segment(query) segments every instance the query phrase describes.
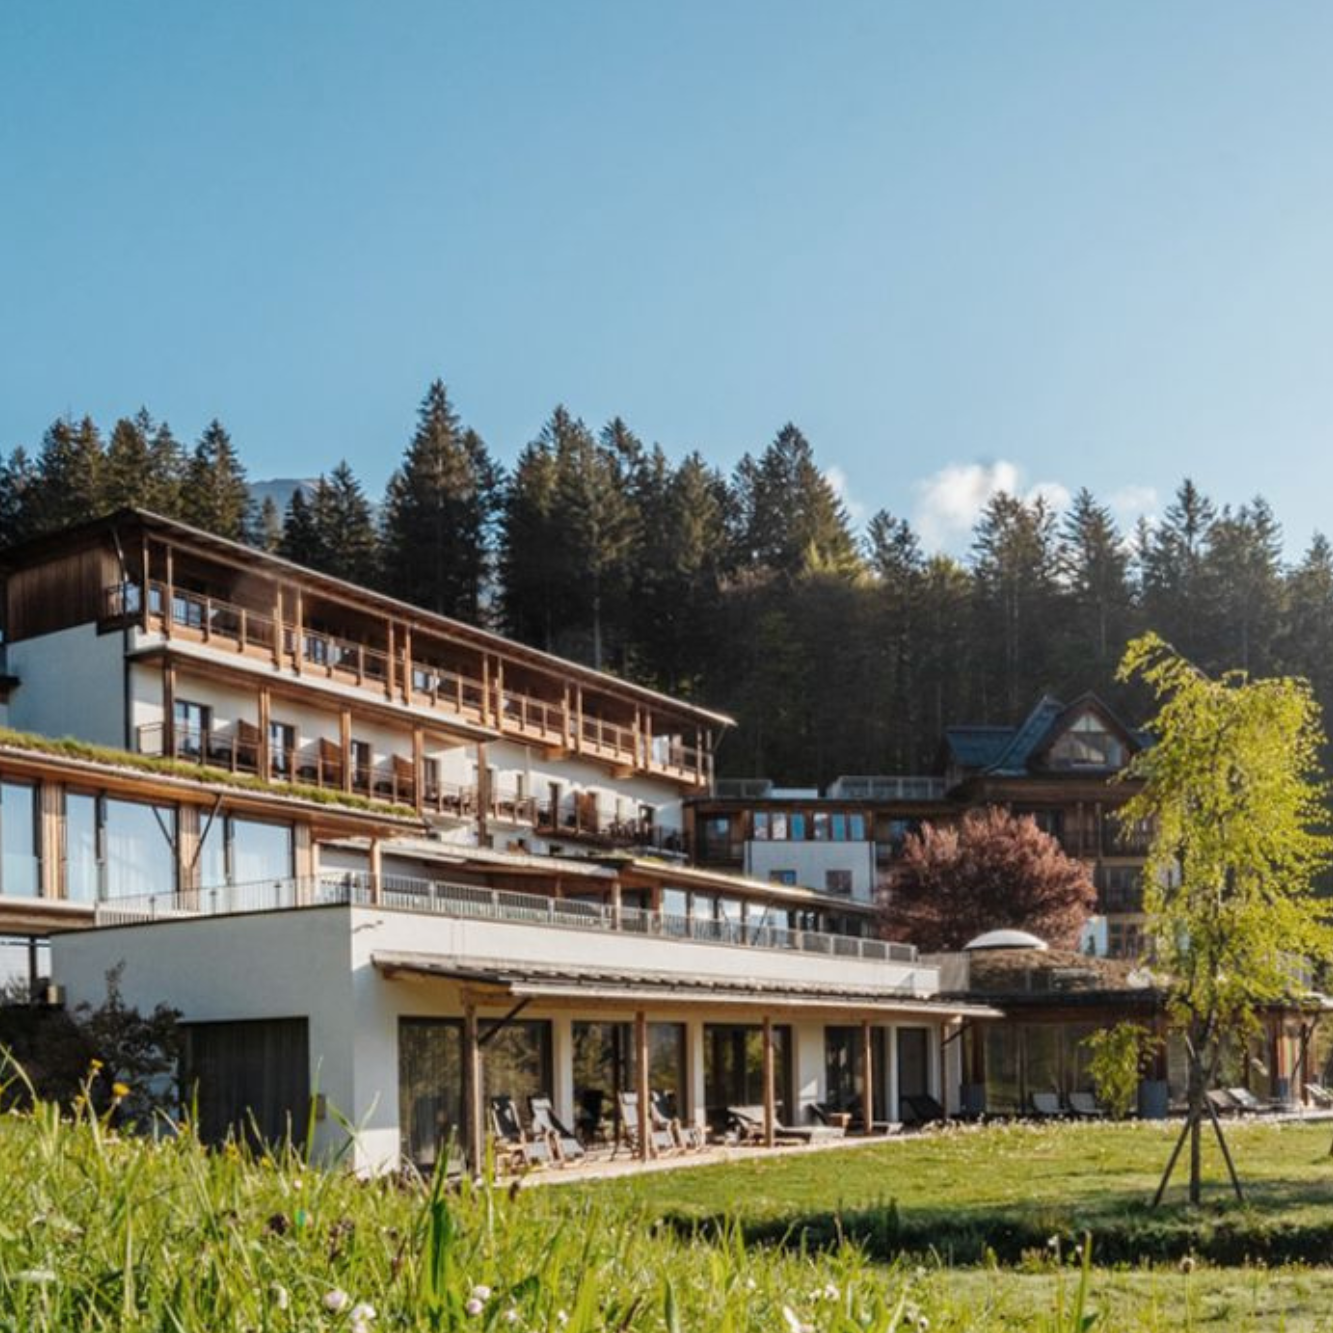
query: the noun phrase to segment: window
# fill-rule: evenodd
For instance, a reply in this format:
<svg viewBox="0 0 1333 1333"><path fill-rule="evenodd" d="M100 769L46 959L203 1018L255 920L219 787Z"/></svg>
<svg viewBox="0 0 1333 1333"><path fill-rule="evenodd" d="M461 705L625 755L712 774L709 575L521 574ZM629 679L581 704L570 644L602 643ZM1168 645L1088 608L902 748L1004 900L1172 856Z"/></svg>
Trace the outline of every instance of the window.
<svg viewBox="0 0 1333 1333"><path fill-rule="evenodd" d="M756 811L753 815L753 839L758 840L768 840L770 836L770 818L768 812Z"/></svg>
<svg viewBox="0 0 1333 1333"><path fill-rule="evenodd" d="M65 800L65 819L67 895L70 900L78 902L94 902L100 898L100 883L98 843L97 797L75 793L67 793Z"/></svg>
<svg viewBox="0 0 1333 1333"><path fill-rule="evenodd" d="M771 834L772 840L788 840L788 816L786 812L773 812L770 818Z"/></svg>
<svg viewBox="0 0 1333 1333"><path fill-rule="evenodd" d="M843 813L835 813L830 818L832 839L839 842L847 840L847 816Z"/></svg>
<svg viewBox="0 0 1333 1333"><path fill-rule="evenodd" d="M178 755L202 759L206 754L211 723L211 710L208 706L186 700L177 699L174 704L173 713L176 751Z"/></svg>
<svg viewBox="0 0 1333 1333"><path fill-rule="evenodd" d="M852 871L844 869L830 869L825 872L825 887L827 892L844 896L850 896L853 888L852 877Z"/></svg>
<svg viewBox="0 0 1333 1333"><path fill-rule="evenodd" d="M792 869L775 869L770 871L769 878L770 882L781 885L792 886L797 885L796 871Z"/></svg>
<svg viewBox="0 0 1333 1333"><path fill-rule="evenodd" d="M149 805L109 798L102 802L104 846L105 850L104 897L111 899L152 894L171 894L176 889L176 812L174 807Z"/></svg>
<svg viewBox="0 0 1333 1333"><path fill-rule="evenodd" d="M370 786L373 761L372 748L369 742L353 739L351 743L351 755L353 782L354 789L368 790Z"/></svg>
<svg viewBox="0 0 1333 1333"><path fill-rule="evenodd" d="M230 883L243 884L266 880L286 880L293 876L293 828L287 824L267 823L232 817L229 821Z"/></svg>
<svg viewBox="0 0 1333 1333"><path fill-rule="evenodd" d="M849 836L851 841L866 841L866 818L864 814L858 813L853 813L848 816Z"/></svg>
<svg viewBox="0 0 1333 1333"><path fill-rule="evenodd" d="M37 807L35 786L5 782L0 784L0 892L9 897L35 897L39 890L39 865L37 853Z"/></svg>
<svg viewBox="0 0 1333 1333"><path fill-rule="evenodd" d="M1050 767L1057 768L1119 769L1124 766L1126 759L1124 745L1094 713L1086 712L1078 717L1051 747L1049 755Z"/></svg>
<svg viewBox="0 0 1333 1333"><path fill-rule="evenodd" d="M789 817L790 832L789 836L792 841L804 841L806 837L807 816L803 813L793 812Z"/></svg>
<svg viewBox="0 0 1333 1333"><path fill-rule="evenodd" d="M465 1134L463 1032L462 1023L456 1019L399 1018L399 1107L401 1140L403 1155L421 1169L432 1169L451 1141L462 1143Z"/></svg>
<svg viewBox="0 0 1333 1333"><path fill-rule="evenodd" d="M272 720L269 725L270 770L272 775L290 780L295 774L296 729L294 725Z"/></svg>
<svg viewBox="0 0 1333 1333"><path fill-rule="evenodd" d="M830 815L825 812L815 812L812 817L812 826L814 841L830 841L831 834Z"/></svg>

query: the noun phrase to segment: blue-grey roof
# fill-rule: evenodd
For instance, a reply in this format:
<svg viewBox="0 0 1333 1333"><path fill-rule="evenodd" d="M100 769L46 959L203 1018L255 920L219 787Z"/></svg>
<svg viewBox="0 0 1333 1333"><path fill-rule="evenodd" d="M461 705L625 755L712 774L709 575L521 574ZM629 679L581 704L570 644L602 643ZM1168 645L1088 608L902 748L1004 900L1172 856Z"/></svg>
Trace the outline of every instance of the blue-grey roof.
<svg viewBox="0 0 1333 1333"><path fill-rule="evenodd" d="M1016 728L999 726L951 726L945 730L945 741L951 760L964 769L985 769L1006 750L1015 733Z"/></svg>
<svg viewBox="0 0 1333 1333"><path fill-rule="evenodd" d="M1015 732L1007 748L987 765L987 772L999 775L1021 775L1027 773L1031 757L1048 735L1052 727L1064 711L1065 705L1051 695L1042 698Z"/></svg>

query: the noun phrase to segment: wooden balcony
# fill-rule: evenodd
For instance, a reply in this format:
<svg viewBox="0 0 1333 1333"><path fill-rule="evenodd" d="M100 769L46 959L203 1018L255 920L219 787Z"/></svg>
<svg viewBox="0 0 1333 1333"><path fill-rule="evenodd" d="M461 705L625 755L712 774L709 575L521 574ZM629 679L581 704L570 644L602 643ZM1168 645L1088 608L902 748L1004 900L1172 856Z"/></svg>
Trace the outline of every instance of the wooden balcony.
<svg viewBox="0 0 1333 1333"><path fill-rule="evenodd" d="M701 746L687 744L674 735L658 735L583 711L566 690L559 701L506 686L500 671L487 680L421 658L406 647L390 648L350 640L226 601L154 582L149 582L146 614L138 584L118 584L104 590L101 621L106 625L142 619L165 637L205 644L226 652L267 662L306 678L333 681L448 718L485 728L556 752L592 758L629 773L649 773L693 785L704 785L711 779L711 754Z"/></svg>

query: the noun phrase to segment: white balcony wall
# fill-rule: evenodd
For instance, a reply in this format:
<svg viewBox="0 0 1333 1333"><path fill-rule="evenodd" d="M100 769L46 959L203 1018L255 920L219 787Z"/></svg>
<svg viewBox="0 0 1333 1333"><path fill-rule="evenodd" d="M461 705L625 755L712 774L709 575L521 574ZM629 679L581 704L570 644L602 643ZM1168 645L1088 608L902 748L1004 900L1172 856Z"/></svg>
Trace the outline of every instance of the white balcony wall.
<svg viewBox="0 0 1333 1333"><path fill-rule="evenodd" d="M120 631L99 634L90 623L9 644L7 651L8 672L21 680L10 699L8 724L19 730L55 737L73 737L95 744L124 748L125 741L125 682L122 666L123 641Z"/></svg>
<svg viewBox="0 0 1333 1333"><path fill-rule="evenodd" d="M745 844L745 872L758 879L769 880L779 871L794 871L796 884L820 891L826 890L828 871L845 871L851 873L852 899L859 902L872 901L875 882L874 844L867 841L820 841L752 840Z"/></svg>

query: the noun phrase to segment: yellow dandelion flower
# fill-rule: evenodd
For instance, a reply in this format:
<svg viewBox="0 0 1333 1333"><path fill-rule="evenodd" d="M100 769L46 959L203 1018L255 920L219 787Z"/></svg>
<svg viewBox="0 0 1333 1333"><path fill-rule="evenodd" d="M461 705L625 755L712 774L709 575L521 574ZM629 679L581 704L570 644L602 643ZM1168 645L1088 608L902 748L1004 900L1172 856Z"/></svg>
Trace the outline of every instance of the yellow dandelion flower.
<svg viewBox="0 0 1333 1333"><path fill-rule="evenodd" d="M128 1096L130 1092L130 1088L127 1084L118 1081L113 1084L113 1096L118 1099L122 1099Z"/></svg>

